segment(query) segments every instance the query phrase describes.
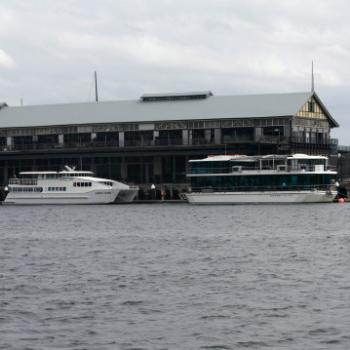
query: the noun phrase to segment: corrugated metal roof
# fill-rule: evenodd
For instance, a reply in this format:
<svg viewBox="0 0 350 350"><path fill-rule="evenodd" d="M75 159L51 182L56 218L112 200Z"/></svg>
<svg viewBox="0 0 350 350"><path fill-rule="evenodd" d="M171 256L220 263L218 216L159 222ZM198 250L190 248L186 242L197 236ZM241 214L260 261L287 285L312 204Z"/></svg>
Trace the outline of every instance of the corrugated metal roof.
<svg viewBox="0 0 350 350"><path fill-rule="evenodd" d="M21 127L29 127L63 125L107 123L140 122L173 121L179 120L194 119L243 118L288 116L295 115L313 93L307 92L297 93L250 95L230 96L211 96L202 100L147 102L135 100L89 103L80 103L49 105L43 105L19 107L5 107L0 110L0 128Z"/></svg>

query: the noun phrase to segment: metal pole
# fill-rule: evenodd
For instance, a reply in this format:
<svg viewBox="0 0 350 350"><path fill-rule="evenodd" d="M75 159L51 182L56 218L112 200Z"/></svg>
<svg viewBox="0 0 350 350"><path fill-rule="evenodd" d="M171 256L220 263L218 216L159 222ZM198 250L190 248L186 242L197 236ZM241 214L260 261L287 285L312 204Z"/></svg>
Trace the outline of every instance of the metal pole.
<svg viewBox="0 0 350 350"><path fill-rule="evenodd" d="M312 59L312 65L311 80L311 91L313 94L314 90L314 64Z"/></svg>
<svg viewBox="0 0 350 350"><path fill-rule="evenodd" d="M95 86L95 101L98 102L98 93L97 78L97 73L95 70L94 74Z"/></svg>

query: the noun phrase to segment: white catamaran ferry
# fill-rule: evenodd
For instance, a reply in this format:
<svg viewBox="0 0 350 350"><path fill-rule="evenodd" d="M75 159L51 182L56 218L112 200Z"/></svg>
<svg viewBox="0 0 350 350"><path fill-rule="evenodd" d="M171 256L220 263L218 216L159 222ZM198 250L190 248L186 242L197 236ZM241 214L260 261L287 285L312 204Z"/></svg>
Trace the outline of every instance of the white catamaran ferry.
<svg viewBox="0 0 350 350"><path fill-rule="evenodd" d="M337 192L335 185L337 173L328 169L328 158L324 156L311 156L303 154L295 154L290 156L286 155L274 155L258 156L230 155L213 156L203 159L189 161L190 170L187 176L191 182L191 192L184 195L190 204L232 204L255 203L310 203L331 202L335 199Z"/></svg>
<svg viewBox="0 0 350 350"><path fill-rule="evenodd" d="M53 171L36 171L20 172L19 177L10 179L7 187L8 193L3 204L103 204L118 202L123 203L130 202L134 199L138 191L138 187L133 187L113 180L95 177L93 172L89 171L77 171L65 165L65 170L59 172Z"/></svg>

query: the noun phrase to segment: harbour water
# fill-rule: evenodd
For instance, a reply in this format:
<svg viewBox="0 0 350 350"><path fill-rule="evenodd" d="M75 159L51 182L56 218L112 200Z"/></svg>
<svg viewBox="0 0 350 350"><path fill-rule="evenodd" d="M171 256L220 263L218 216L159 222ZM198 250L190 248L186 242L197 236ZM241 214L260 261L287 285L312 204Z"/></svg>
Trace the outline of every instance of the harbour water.
<svg viewBox="0 0 350 350"><path fill-rule="evenodd" d="M338 204L263 206L192 206L184 204L165 204L137 205L0 207L0 349L99 349L119 349L123 350L160 349L349 349L350 345L350 233L349 226L350 204Z"/></svg>

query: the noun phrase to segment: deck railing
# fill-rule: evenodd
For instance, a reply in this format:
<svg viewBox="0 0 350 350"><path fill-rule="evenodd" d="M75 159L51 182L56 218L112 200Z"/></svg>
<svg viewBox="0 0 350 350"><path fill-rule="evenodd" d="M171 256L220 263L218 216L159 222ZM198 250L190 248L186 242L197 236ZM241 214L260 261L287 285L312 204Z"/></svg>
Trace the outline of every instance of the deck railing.
<svg viewBox="0 0 350 350"><path fill-rule="evenodd" d="M259 168L257 167L237 169L232 169L236 167L234 165L226 167L218 167L212 168L208 167L198 168L190 168L192 167L187 168L187 174L193 175L200 174L223 174L230 173L228 174L242 173L246 174L251 172L260 173L269 172L274 173L297 172L312 172L319 171L315 165L307 166L309 165L300 165L296 167L290 166L285 167L281 168L274 168L266 166ZM336 171L336 167L328 167L323 169L325 171Z"/></svg>
<svg viewBox="0 0 350 350"><path fill-rule="evenodd" d="M220 187L221 186L215 187L191 187L192 192L201 192L205 193L220 192L252 192L257 191L255 192L278 191L312 191L321 190L328 191L336 189L335 185L322 183L321 184L299 185L287 185L263 186L229 186L231 187L226 186Z"/></svg>
<svg viewBox="0 0 350 350"><path fill-rule="evenodd" d="M212 138L208 139L201 137L193 137L191 141L190 140L184 141L182 137L176 138L162 138L150 139L132 140L124 139L124 146L120 146L119 140L96 140L71 142L67 141L62 144L56 143L43 143L39 142L21 143L16 143L9 147L4 145L1 146L2 151L21 151L44 150L67 149L81 149L96 148L113 147L117 148L128 147L144 147L167 146L182 146L187 147L192 146L211 145L240 144L275 144L280 146L283 145L296 145L304 147L312 147L327 148L331 145L330 140L315 140L307 142L302 138L282 136L278 137L279 136L237 136L223 135L221 140L216 141Z"/></svg>

